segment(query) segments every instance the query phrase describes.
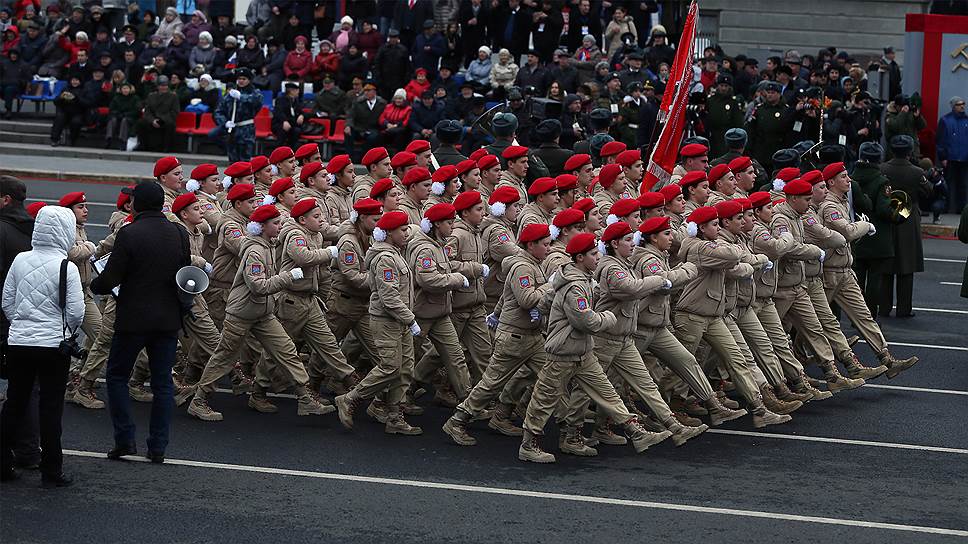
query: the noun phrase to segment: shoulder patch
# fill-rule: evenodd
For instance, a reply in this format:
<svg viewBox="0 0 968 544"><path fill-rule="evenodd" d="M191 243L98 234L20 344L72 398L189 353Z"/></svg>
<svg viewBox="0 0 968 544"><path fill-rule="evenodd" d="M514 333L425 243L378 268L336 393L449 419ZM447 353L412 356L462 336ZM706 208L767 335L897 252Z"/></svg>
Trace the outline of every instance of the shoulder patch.
<svg viewBox="0 0 968 544"><path fill-rule="evenodd" d="M305 247L307 246L307 242L305 238L301 237L297 237L294 241L295 245L301 247Z"/></svg>
<svg viewBox="0 0 968 544"><path fill-rule="evenodd" d="M815 217L811 216L810 216L806 218L806 224L812 226L817 224L817 221Z"/></svg>
<svg viewBox="0 0 968 544"><path fill-rule="evenodd" d="M578 297L576 303L577 301L577 309L581 311L584 311L588 309L588 303L586 298L582 297Z"/></svg>
<svg viewBox="0 0 968 544"><path fill-rule="evenodd" d="M778 232L783 233L785 233L789 231L788 227L786 225L782 224L777 227Z"/></svg>
<svg viewBox="0 0 968 544"><path fill-rule="evenodd" d="M840 212L838 211L833 211L830 215L830 219L835 221L843 218Z"/></svg>
<svg viewBox="0 0 968 544"><path fill-rule="evenodd" d="M250 274L253 275L259 275L263 273L263 268L261 264L259 263L255 263L251 265L250 270Z"/></svg>
<svg viewBox="0 0 968 544"><path fill-rule="evenodd" d="M765 231L761 233L760 238L763 240L770 240L772 237L769 231Z"/></svg>
<svg viewBox="0 0 968 544"><path fill-rule="evenodd" d="M627 275L625 271L619 270L615 270L617 271L613 271L612 275L617 279L623 279L627 277Z"/></svg>
<svg viewBox="0 0 968 544"><path fill-rule="evenodd" d="M344 254L343 260L345 264L353 264L355 261L355 253L351 251L349 251Z"/></svg>
<svg viewBox="0 0 968 544"><path fill-rule="evenodd" d="M204 207L204 209L208 210L212 210L214 209L214 205L211 203L206 203Z"/></svg>
<svg viewBox="0 0 968 544"><path fill-rule="evenodd" d="M392 269L384 269L383 272L383 278L385 282L390 282L391 280L392 282L395 277L395 275Z"/></svg>
<svg viewBox="0 0 968 544"><path fill-rule="evenodd" d="M234 228L234 229L230 230L228 234L232 237L234 238L238 238L242 236L242 232L240 229Z"/></svg>
<svg viewBox="0 0 968 544"><path fill-rule="evenodd" d="M658 263L654 262L648 264L648 270L653 274L657 274L661 272L661 267Z"/></svg>
<svg viewBox="0 0 968 544"><path fill-rule="evenodd" d="M428 257L425 257L421 258L420 263L421 268L425 269L429 269L433 267L433 262L432 258Z"/></svg>
<svg viewBox="0 0 968 544"><path fill-rule="evenodd" d="M452 246L446 244L443 248L444 252L447 257L450 257L452 253Z"/></svg>
<svg viewBox="0 0 968 544"><path fill-rule="evenodd" d="M506 233L501 233L498 237L499 242L502 243L506 243L510 242L510 238L508 234Z"/></svg>
<svg viewBox="0 0 968 544"><path fill-rule="evenodd" d="M521 287L526 288L531 287L532 283L530 276L526 275L524 276L520 276L518 279L519 283Z"/></svg>
<svg viewBox="0 0 968 544"><path fill-rule="evenodd" d="M714 241L709 241L705 242L705 247L708 249L714 249L718 247L718 243Z"/></svg>

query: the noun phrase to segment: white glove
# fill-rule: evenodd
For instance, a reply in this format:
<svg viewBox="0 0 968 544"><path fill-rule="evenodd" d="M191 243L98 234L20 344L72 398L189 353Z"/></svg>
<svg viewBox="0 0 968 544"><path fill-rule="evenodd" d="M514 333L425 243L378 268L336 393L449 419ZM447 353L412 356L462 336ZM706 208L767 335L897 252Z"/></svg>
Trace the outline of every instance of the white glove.
<svg viewBox="0 0 968 544"><path fill-rule="evenodd" d="M92 253L96 252L97 248L97 247L94 243L90 241L86 241L85 243L86 245Z"/></svg>
<svg viewBox="0 0 968 544"><path fill-rule="evenodd" d="M203 268L206 274L210 276L213 272L213 267L210 263L206 262Z"/></svg>
<svg viewBox="0 0 968 544"><path fill-rule="evenodd" d="M241 92L237 89L231 89L228 93L230 97L237 100L241 98Z"/></svg>
<svg viewBox="0 0 968 544"><path fill-rule="evenodd" d="M872 223L870 226L870 229L868 233L868 236L872 236L876 234L876 229L874 225Z"/></svg>
<svg viewBox="0 0 968 544"><path fill-rule="evenodd" d="M540 320L541 318L540 312L536 308L532 308L528 312L532 322L536 322Z"/></svg>
<svg viewBox="0 0 968 544"><path fill-rule="evenodd" d="M547 282L549 283L553 283L555 278L556 278L556 273L557 272L553 273L548 277Z"/></svg>
<svg viewBox="0 0 968 544"><path fill-rule="evenodd" d="M486 318L486 324L488 328L492 329L496 329L498 325L499 321L495 314L491 312Z"/></svg>
<svg viewBox="0 0 968 544"><path fill-rule="evenodd" d="M823 263L825 259L826 253L823 249L820 249L820 255L819 260L822 264Z"/></svg>
<svg viewBox="0 0 968 544"><path fill-rule="evenodd" d="M330 254L332 259L336 259L338 257L339 251L337 247L338 246L330 246L327 248Z"/></svg>
<svg viewBox="0 0 968 544"><path fill-rule="evenodd" d="M665 282L664 286L667 290L672 288L673 287L673 283L670 280L666 279L665 278Z"/></svg>
<svg viewBox="0 0 968 544"><path fill-rule="evenodd" d="M483 269L482 276L483 278L487 278L489 276L490 270L489 266L485 264L483 264Z"/></svg>
<svg viewBox="0 0 968 544"><path fill-rule="evenodd" d="M768 260L763 266L762 270L765 271L769 271L773 269L774 268L774 264L773 262Z"/></svg>
<svg viewBox="0 0 968 544"><path fill-rule="evenodd" d="M413 336L419 336L421 332L421 330L419 326L415 320L410 326L410 331Z"/></svg>
<svg viewBox="0 0 968 544"><path fill-rule="evenodd" d="M464 288L468 288L470 284L468 279L465 277L463 277L463 286Z"/></svg>
<svg viewBox="0 0 968 544"><path fill-rule="evenodd" d="M226 129L233 129L236 125L237 124L233 121L229 120L230 121L226 121L224 126L225 126Z"/></svg>
<svg viewBox="0 0 968 544"><path fill-rule="evenodd" d="M291 277L292 275L293 280L300 280L304 278L304 273L302 269L300 268L294 268L290 271Z"/></svg>

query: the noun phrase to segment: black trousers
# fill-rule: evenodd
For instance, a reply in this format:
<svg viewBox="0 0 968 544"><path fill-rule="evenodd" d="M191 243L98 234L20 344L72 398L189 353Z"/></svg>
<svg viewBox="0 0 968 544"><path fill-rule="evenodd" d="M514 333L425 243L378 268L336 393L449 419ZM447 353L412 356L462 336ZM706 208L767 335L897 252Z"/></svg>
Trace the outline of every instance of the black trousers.
<svg viewBox="0 0 968 544"><path fill-rule="evenodd" d="M886 274L882 276L881 291L881 296L879 304L880 315L888 315L894 306L895 282L896 279L896 295L897 299L896 308L896 316L903 316L912 314L913 284L914 274Z"/></svg>
<svg viewBox="0 0 968 544"><path fill-rule="evenodd" d="M55 476L61 473L63 464L61 442L63 405L70 359L58 353L56 348L16 346L8 346L8 397L0 414L0 463L5 468L13 466L13 452L11 447L15 442L21 427L25 421L35 381L39 384L39 423L41 454L40 469L43 475Z"/></svg>
<svg viewBox="0 0 968 544"><path fill-rule="evenodd" d="M885 275L889 273L893 265L893 258L889 258L881 259L876 258L872 259L855 259L853 267L857 277L859 286L863 292L865 300L872 316L877 316L880 303L882 299L882 286ZM889 312L891 307L884 311Z"/></svg>

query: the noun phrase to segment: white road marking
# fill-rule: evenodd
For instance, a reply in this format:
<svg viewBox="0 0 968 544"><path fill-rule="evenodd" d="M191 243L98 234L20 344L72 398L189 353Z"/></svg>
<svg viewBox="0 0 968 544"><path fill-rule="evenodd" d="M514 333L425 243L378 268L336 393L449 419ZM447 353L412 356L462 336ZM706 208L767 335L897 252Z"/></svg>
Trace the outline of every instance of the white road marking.
<svg viewBox="0 0 968 544"><path fill-rule="evenodd" d="M950 390L942 389L924 388L901 386L884 385L867 383L863 386L866 388L874 388L894 390L908 391L957 395L968 396L968 391Z"/></svg>
<svg viewBox="0 0 968 544"><path fill-rule="evenodd" d="M945 313L964 314L968 314L968 310L954 310L950 309L928 308L919 308L915 307L917 308L912 308L913 310L920 311L930 312Z"/></svg>
<svg viewBox="0 0 968 544"><path fill-rule="evenodd" d="M734 516L773 520L781 520L798 522L928 534L968 537L968 531L936 527L908 525L860 520L799 515L764 511L709 507L684 504L633 500L594 496L559 493L415 480L377 477L221 463L174 459L166 459L165 463L171 465L234 471L310 478L348 482L353 482L493 495L532 498L648 509ZM103 459L107 455L97 452L70 450L64 450L65 455ZM134 461L147 462L146 458L130 457Z"/></svg>
<svg viewBox="0 0 968 544"><path fill-rule="evenodd" d="M912 343L897 342L893 341L888 341L889 345L935 349L947 350L962 351L968 351L968 347L954 346L943 346L926 344ZM863 339L859 341L866 343Z"/></svg>
<svg viewBox="0 0 968 544"><path fill-rule="evenodd" d="M924 260L927 261L938 262L955 263L964 264L964 260L951 259L939 258L933 258L925 257Z"/></svg>
<svg viewBox="0 0 968 544"><path fill-rule="evenodd" d="M742 436L780 439L853 445L913 450L968 455L968 449L929 446L860 440L808 436L777 433L769 433L721 429L709 429L708 433Z"/></svg>
<svg viewBox="0 0 968 544"><path fill-rule="evenodd" d="M959 287L963 284L960 282L938 282L942 285L957 286Z"/></svg>

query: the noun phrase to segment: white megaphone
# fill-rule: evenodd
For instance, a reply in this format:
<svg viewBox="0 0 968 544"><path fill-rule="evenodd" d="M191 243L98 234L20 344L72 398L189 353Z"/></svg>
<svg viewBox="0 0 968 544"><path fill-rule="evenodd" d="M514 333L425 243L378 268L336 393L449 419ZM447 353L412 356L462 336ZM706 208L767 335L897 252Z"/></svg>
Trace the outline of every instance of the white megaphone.
<svg viewBox="0 0 968 544"><path fill-rule="evenodd" d="M176 283L181 291L193 296L203 293L208 288L210 280L204 270L195 266L184 266L176 274Z"/></svg>

